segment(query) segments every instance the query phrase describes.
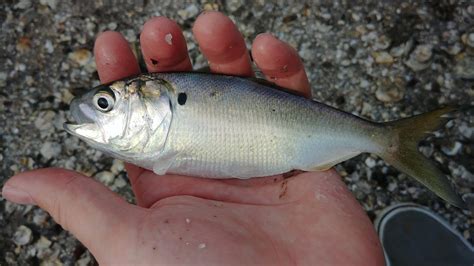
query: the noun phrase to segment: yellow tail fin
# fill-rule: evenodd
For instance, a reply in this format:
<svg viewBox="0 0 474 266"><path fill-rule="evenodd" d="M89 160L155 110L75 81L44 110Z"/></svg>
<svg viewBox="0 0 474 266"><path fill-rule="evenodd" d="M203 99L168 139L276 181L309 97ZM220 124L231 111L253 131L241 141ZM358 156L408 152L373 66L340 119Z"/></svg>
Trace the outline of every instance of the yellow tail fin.
<svg viewBox="0 0 474 266"><path fill-rule="evenodd" d="M449 115L457 111L457 107L446 107L434 111L408 118L386 123L384 124L388 130L386 137L389 138L384 141L387 145L383 152L379 154L384 160L403 172L413 177L431 190L440 197L450 203L460 208L466 208L465 203L453 188L450 182L440 170L429 160L418 151L418 143L430 133L438 129L442 126L452 117Z"/></svg>

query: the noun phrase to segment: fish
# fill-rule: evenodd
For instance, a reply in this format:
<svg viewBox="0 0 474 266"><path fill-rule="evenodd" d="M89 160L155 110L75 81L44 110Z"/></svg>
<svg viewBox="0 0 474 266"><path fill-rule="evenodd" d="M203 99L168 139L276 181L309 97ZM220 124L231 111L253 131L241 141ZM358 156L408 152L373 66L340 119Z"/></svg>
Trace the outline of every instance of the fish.
<svg viewBox="0 0 474 266"><path fill-rule="evenodd" d="M442 127L457 111L457 107L450 106L401 120L380 123L371 121L307 98L258 79L209 73L181 72L177 73L149 73L97 86L86 93L73 99L69 108L74 121L65 123L65 130L83 140L93 147L111 156L150 170L159 175L168 173L207 178L233 178L244 179L281 174L294 170L311 171L323 171L362 153L369 153L377 155L400 171L414 178L450 204L465 209L465 204L444 174L427 158L418 151L418 142Z"/></svg>

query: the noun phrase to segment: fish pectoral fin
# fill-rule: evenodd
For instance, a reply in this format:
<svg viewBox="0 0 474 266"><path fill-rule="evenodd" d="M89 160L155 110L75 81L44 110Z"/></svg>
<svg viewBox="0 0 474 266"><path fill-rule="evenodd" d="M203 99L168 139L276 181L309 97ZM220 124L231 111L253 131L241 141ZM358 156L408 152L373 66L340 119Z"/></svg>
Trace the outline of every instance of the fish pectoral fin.
<svg viewBox="0 0 474 266"><path fill-rule="evenodd" d="M165 156L161 158L158 159L153 165L153 172L158 175L165 175L174 163L175 162L178 155L179 154L172 154L174 155Z"/></svg>

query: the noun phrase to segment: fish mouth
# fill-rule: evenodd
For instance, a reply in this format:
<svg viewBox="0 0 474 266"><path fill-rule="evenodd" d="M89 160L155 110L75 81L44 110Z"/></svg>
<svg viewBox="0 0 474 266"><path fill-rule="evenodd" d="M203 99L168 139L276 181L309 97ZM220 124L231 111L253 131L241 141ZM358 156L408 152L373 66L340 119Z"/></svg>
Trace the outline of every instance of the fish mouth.
<svg viewBox="0 0 474 266"><path fill-rule="evenodd" d="M70 121L63 124L63 128L69 133L83 138L88 138L88 139L97 137L98 130L98 126L96 124L94 120L95 117L94 112L89 106L83 103L76 99L74 99L70 105L70 111L72 115L73 121Z"/></svg>
<svg viewBox="0 0 474 266"><path fill-rule="evenodd" d="M79 100L75 99L71 102L70 107L70 111L72 115L74 121L78 124L85 124L94 123L95 113L94 115L94 110L92 110L87 104L81 103Z"/></svg>

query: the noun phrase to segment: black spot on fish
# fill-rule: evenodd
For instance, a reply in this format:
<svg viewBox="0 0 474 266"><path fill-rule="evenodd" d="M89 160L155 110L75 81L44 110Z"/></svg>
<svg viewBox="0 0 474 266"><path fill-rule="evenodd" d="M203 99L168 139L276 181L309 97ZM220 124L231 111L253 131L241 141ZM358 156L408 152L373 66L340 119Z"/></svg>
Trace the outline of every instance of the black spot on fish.
<svg viewBox="0 0 474 266"><path fill-rule="evenodd" d="M150 60L153 65L157 65L158 64L158 60L151 58L150 59Z"/></svg>
<svg viewBox="0 0 474 266"><path fill-rule="evenodd" d="M210 97L214 97L218 94L217 93L216 91L212 91L210 94Z"/></svg>
<svg viewBox="0 0 474 266"><path fill-rule="evenodd" d="M187 97L186 93L179 93L178 96L178 104L180 105L184 105L186 103L187 99Z"/></svg>

